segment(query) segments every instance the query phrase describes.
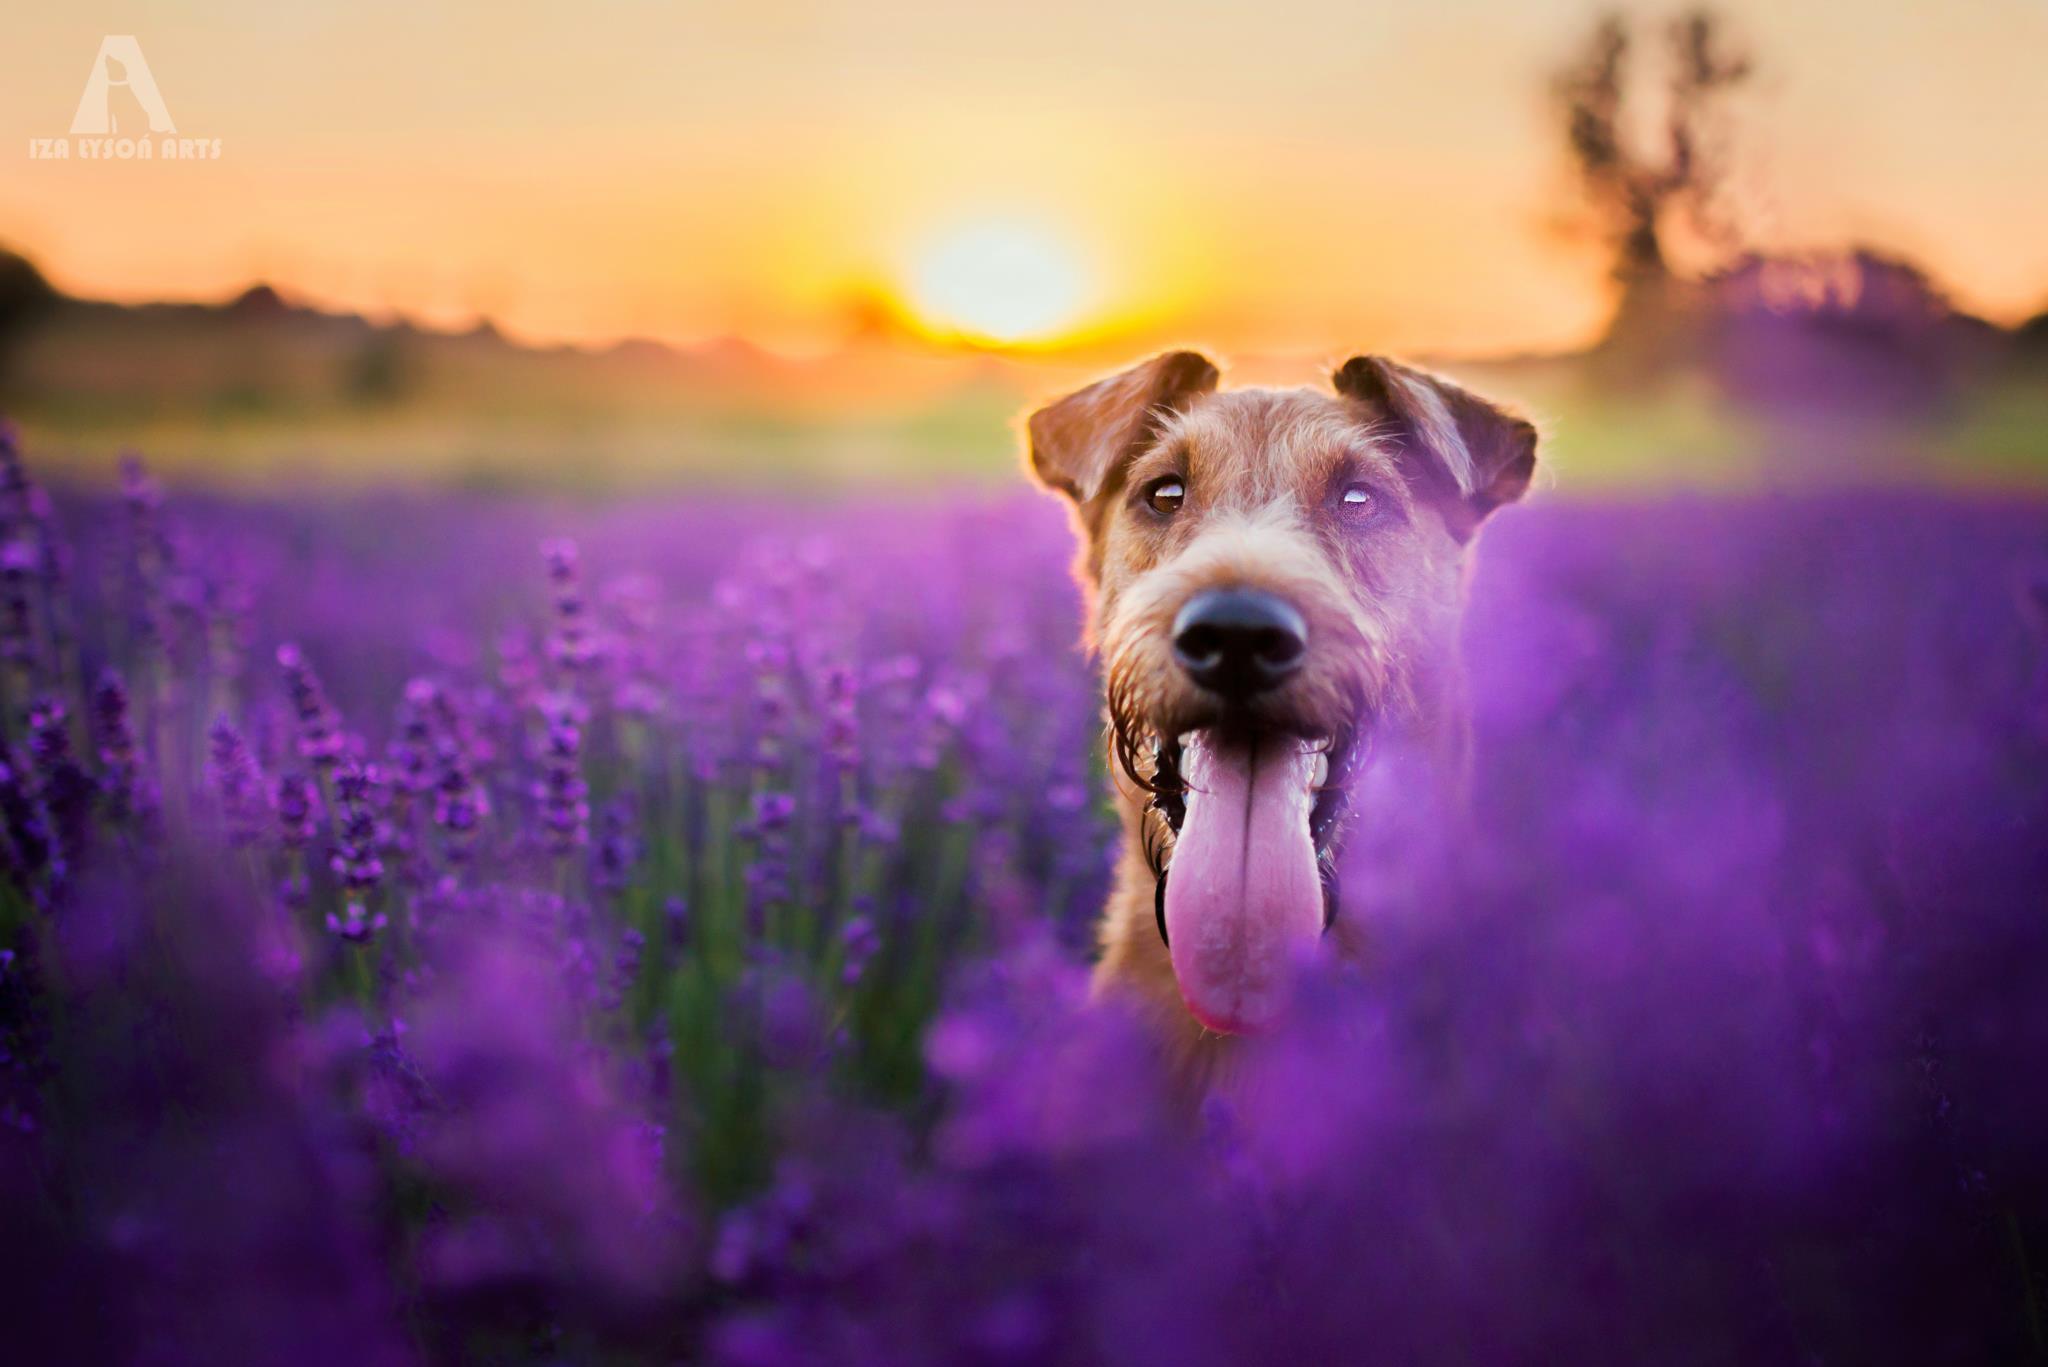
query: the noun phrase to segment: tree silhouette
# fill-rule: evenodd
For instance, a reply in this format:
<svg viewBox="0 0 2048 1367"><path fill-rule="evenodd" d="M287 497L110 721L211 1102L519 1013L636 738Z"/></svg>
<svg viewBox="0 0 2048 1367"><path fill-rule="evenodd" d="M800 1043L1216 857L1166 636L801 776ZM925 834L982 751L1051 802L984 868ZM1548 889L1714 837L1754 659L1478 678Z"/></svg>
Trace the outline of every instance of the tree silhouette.
<svg viewBox="0 0 2048 1367"><path fill-rule="evenodd" d="M18 348L33 329L57 308L62 298L30 260L0 245L0 395L11 393L12 363Z"/></svg>
<svg viewBox="0 0 2048 1367"><path fill-rule="evenodd" d="M1624 290L1619 326L1634 312L1659 312L1650 302L1661 297L1671 274L1667 233L1677 222L1709 241L1726 244L1735 237L1719 203L1726 178L1725 154L1718 136L1723 97L1750 78L1752 59L1731 41L1716 13L1704 8L1684 13L1662 31L1669 61L1661 118L1651 139L1631 135L1642 122L1634 113L1644 97L1640 81L1630 79L1639 43L1629 20L1615 13L1599 20L1577 57L1554 77L1552 92L1563 117L1569 150L1597 229L1613 253L1613 274Z"/></svg>

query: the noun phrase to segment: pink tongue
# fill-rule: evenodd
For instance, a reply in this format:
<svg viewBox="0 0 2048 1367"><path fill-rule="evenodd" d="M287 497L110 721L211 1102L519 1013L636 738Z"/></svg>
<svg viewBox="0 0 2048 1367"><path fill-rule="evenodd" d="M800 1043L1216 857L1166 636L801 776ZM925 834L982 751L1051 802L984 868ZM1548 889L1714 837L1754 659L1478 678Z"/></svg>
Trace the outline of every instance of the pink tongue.
<svg viewBox="0 0 2048 1367"><path fill-rule="evenodd" d="M1189 740L1181 766L1188 785L1185 819L1173 851L1166 891L1165 911L1171 957L1182 996L1192 1013L1209 1029L1240 1033L1270 1023L1283 1007L1293 958L1320 938L1323 920L1322 893L1308 826L1315 753L1291 738L1266 737L1255 746L1240 743L1215 748L1206 732Z"/></svg>

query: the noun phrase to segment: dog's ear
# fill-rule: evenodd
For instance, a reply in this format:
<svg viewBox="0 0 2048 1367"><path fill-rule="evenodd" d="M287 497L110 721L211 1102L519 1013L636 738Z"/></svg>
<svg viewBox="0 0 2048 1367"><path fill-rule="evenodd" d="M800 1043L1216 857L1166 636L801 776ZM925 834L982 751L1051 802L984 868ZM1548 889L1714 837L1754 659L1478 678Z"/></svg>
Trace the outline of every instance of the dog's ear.
<svg viewBox="0 0 2048 1367"><path fill-rule="evenodd" d="M1030 469L1039 482L1083 507L1114 486L1126 460L1155 435L1157 420L1164 413L1181 410L1196 396L1214 390L1220 376L1216 366L1197 352L1167 352L1069 395L1033 413L1027 421Z"/></svg>
<svg viewBox="0 0 2048 1367"><path fill-rule="evenodd" d="M1457 512L1451 519L1451 531L1462 540L1469 538L1492 511L1521 497L1530 485L1536 462L1537 431L1532 423L1482 399L1450 381L1377 356L1356 356L1345 362L1331 378L1338 393L1370 405L1395 424L1405 448L1425 461L1425 475L1453 495Z"/></svg>

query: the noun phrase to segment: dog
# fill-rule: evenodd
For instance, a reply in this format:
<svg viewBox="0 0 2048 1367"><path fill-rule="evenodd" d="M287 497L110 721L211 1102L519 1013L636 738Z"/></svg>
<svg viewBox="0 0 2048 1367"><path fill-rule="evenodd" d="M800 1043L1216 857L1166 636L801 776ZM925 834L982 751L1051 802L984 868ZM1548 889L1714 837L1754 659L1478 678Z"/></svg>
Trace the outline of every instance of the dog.
<svg viewBox="0 0 2048 1367"><path fill-rule="evenodd" d="M1433 792L1414 797L1455 820L1469 766L1470 727L1457 642L1472 541L1491 513L1525 494L1536 468L1537 429L1527 420L1444 379L1379 356L1355 356L1333 371L1330 389L1218 389L1219 369L1198 352L1162 354L1040 408L1027 419L1029 472L1068 503L1080 548L1074 569L1087 601L1086 644L1103 669L1113 773L1124 836L1112 893L1101 919L1095 990L1131 1001L1160 1031L1181 1074L1201 1073L1224 1038L1262 1029L1281 1015L1295 965L1324 941L1355 957L1363 942L1336 919L1335 869L1347 826L1347 799L1380 741L1424 756Z"/></svg>

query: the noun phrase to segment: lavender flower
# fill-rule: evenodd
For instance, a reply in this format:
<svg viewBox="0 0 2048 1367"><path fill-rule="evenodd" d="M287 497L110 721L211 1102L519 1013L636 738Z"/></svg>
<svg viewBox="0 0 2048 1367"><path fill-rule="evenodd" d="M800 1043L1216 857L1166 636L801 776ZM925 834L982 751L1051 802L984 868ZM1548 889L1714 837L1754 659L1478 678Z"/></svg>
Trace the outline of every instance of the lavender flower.
<svg viewBox="0 0 2048 1367"><path fill-rule="evenodd" d="M668 966L671 971L680 963L689 946L691 927L688 903L682 897L672 896L664 899L661 909L661 926L668 950Z"/></svg>
<svg viewBox="0 0 2048 1367"><path fill-rule="evenodd" d="M303 851L308 848L316 836L324 809L315 782L305 772L293 770L279 775L271 804L277 815L280 840L288 850Z"/></svg>
<svg viewBox="0 0 2048 1367"><path fill-rule="evenodd" d="M881 947L881 935L872 918L866 915L857 915L848 919L841 929L840 936L844 955L840 975L842 984L852 988L860 982L872 960Z"/></svg>
<svg viewBox="0 0 2048 1367"><path fill-rule="evenodd" d="M45 696L31 705L28 718L28 747L40 803L49 814L62 851L74 856L82 850L89 827L95 784L74 757L68 709L60 698Z"/></svg>
<svg viewBox="0 0 2048 1367"><path fill-rule="evenodd" d="M22 459L18 426L11 420L0 416L0 519L12 522L27 515L29 496L34 484Z"/></svg>
<svg viewBox="0 0 2048 1367"><path fill-rule="evenodd" d="M7 870L14 883L40 902L42 895L40 876L56 854L55 836L47 809L43 806L32 768L27 761L0 742L0 820L5 822L6 843L5 850Z"/></svg>
<svg viewBox="0 0 2048 1367"><path fill-rule="evenodd" d="M384 879L384 865L379 853L382 836L377 807L383 780L378 768L351 761L343 762L334 774L338 821L336 844L329 864L343 893L342 911L328 914L328 929L347 941L364 943L388 923L384 912L371 910Z"/></svg>
<svg viewBox="0 0 2048 1367"><path fill-rule="evenodd" d="M383 911L373 911L361 896L352 896L344 902L339 912L329 912L325 919L328 931L344 942L357 945L369 944L388 924L388 917Z"/></svg>
<svg viewBox="0 0 2048 1367"><path fill-rule="evenodd" d="M283 673L298 723L297 754L317 769L328 769L334 766L347 747L337 719L317 676L296 645L286 644L279 647L276 659Z"/></svg>
<svg viewBox="0 0 2048 1367"><path fill-rule="evenodd" d="M753 806L752 832L756 837L788 830L797 812L797 799L790 793L764 792L756 795Z"/></svg>
<svg viewBox="0 0 2048 1367"><path fill-rule="evenodd" d="M0 524L0 581L0 661L16 667L21 677L33 677L37 671L39 643L34 607L36 580L44 562L41 552L29 530L16 524Z"/></svg>
<svg viewBox="0 0 2048 1367"><path fill-rule="evenodd" d="M1369 952L1304 965L1294 1016L1263 1037L1202 1043L1228 1074L1200 1108L1176 1090L1148 1022L1089 992L1086 942L1115 868L1096 679L1078 651L1065 522L1050 506L975 498L853 511L696 498L638 507L546 506L581 538L648 572L594 624L571 556L492 649L507 587L529 582L530 507L470 498L195 503L172 528L157 500L64 494L83 562L131 574L66 578L48 506L0 448L0 520L30 548L0 570L0 631L33 631L34 680L0 667L0 1170L9 1360L991 1362L2029 1360L2048 1205L2039 1081L2048 1052L2048 844L2038 507L1838 494L1672 505L1542 501L1489 523L1472 587L1468 652L1477 756L1469 831L1417 817L1392 734L1359 784L1336 927ZM174 635L251 583L238 631L292 641L284 699L237 700L232 669L180 675L119 624L146 561L155 619ZM341 741L340 711L395 722L372 752ZM115 824L147 782L167 819ZM303 659L347 659L330 699ZM112 662L139 692L79 689Z"/></svg>
<svg viewBox="0 0 2048 1367"><path fill-rule="evenodd" d="M557 855L568 855L588 843L590 814L588 789L581 772L583 707L570 695L552 694L543 700L542 712L545 730L540 779L535 792L550 849Z"/></svg>
<svg viewBox="0 0 2048 1367"><path fill-rule="evenodd" d="M119 486L127 515L130 609L135 638L145 649L168 650L169 643L164 616L165 582L174 562L173 550L160 517L164 494L137 454L131 451L122 453L119 462Z"/></svg>
<svg viewBox="0 0 2048 1367"><path fill-rule="evenodd" d="M498 635L497 646L499 683L510 706L517 711L527 711L538 703L541 685L541 673L528 634L518 628L508 627Z"/></svg>
<svg viewBox="0 0 2048 1367"><path fill-rule="evenodd" d="M352 1138L356 1126L295 1002L259 970L268 919L208 850L168 848L149 874L87 870L74 902L40 940L50 1006L37 1048L39 1068L65 1080L43 1138L24 1145L0 1135L9 1160L0 1171L0 1215L19 1256L10 1267L8 1355L12 1361L285 1362L397 1367L412 1360L378 1234L383 1193ZM16 1181L17 1160L33 1160L34 1186Z"/></svg>
<svg viewBox="0 0 2048 1367"><path fill-rule="evenodd" d="M791 879L793 862L791 825L797 812L797 802L793 794L763 791L755 796L751 820L744 825L742 832L756 841L755 856L746 869L750 911L758 918L770 904L786 901L792 896Z"/></svg>
<svg viewBox="0 0 2048 1367"><path fill-rule="evenodd" d="M603 1010L614 1011L621 1009L640 976L647 938L636 929L629 926L620 933L618 949L603 999Z"/></svg>
<svg viewBox="0 0 2048 1367"><path fill-rule="evenodd" d="M434 798L434 821L444 834L446 855L452 862L463 862L469 858L480 823L489 810L488 792L477 784L460 742L444 735L437 750L440 769Z"/></svg>
<svg viewBox="0 0 2048 1367"><path fill-rule="evenodd" d="M239 731L225 716L217 717L208 730L208 781L220 804L227 840L231 847L245 850L263 838L270 813L270 797L264 790L262 776ZM308 827L300 845L312 837ZM305 818L310 822L310 809Z"/></svg>
<svg viewBox="0 0 2048 1367"><path fill-rule="evenodd" d="M471 1298L490 1286L516 1292L539 1284L576 1299L644 1306L664 1296L678 1260L684 1218L661 1181L657 1134L637 1114L617 1072L601 1057L580 1046L573 1006L549 964L512 943L497 940L466 947L421 1006L414 1034L418 1066L438 1103L423 1124L419 1155L456 1198L449 1217L429 1230L420 1255L430 1294Z"/></svg>
<svg viewBox="0 0 2048 1367"><path fill-rule="evenodd" d="M823 733L821 741L826 760L838 770L853 770L860 764L856 674L848 666L838 665L826 670L822 680Z"/></svg>
<svg viewBox="0 0 2048 1367"><path fill-rule="evenodd" d="M652 720L663 716L669 693L658 674L655 633L659 589L652 579L643 575L627 575L609 582L603 595L612 624L612 636L618 658L617 682L612 695L612 706L622 715Z"/></svg>
<svg viewBox="0 0 2048 1367"><path fill-rule="evenodd" d="M48 494L31 479L20 455L18 435L12 423L0 418L0 662L12 671L14 688L25 689L37 683L68 654L67 610L61 599L64 577L64 552L53 527Z"/></svg>
<svg viewBox="0 0 2048 1367"><path fill-rule="evenodd" d="M549 657L555 665L573 677L591 668L598 658L599 650L583 587L580 558L576 544L566 538L547 542L542 548L553 598L554 618L548 645Z"/></svg>
<svg viewBox="0 0 2048 1367"><path fill-rule="evenodd" d="M434 717L440 703L440 690L431 680L417 678L407 681L400 709L397 732L391 744L389 769L394 792L409 798L418 797L431 791L437 783Z"/></svg>
<svg viewBox="0 0 2048 1367"><path fill-rule="evenodd" d="M110 670L103 673L92 694L92 728L100 766L100 790L110 818L119 824L150 818L157 803L143 773L142 760L131 719L128 693L118 674Z"/></svg>
<svg viewBox="0 0 2048 1367"><path fill-rule="evenodd" d="M638 812L630 794L623 794L607 803L600 816L600 837L595 850L593 880L598 889L617 894L628 886L641 856L641 844L638 834Z"/></svg>
<svg viewBox="0 0 2048 1367"><path fill-rule="evenodd" d="M791 709L789 693L790 652L785 644L771 636L757 636L746 643L746 658L754 677L754 767L763 779L773 781L783 776L790 741Z"/></svg>
<svg viewBox="0 0 2048 1367"><path fill-rule="evenodd" d="M441 834L442 853L451 864L464 864L472 858L483 820L490 812L490 790L477 780L475 766L476 741L451 691L436 686L429 697L422 698L424 712L428 717L427 737L431 745L433 822Z"/></svg>

